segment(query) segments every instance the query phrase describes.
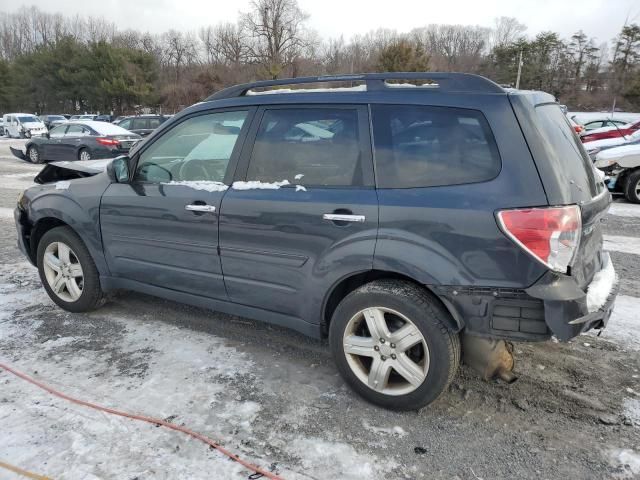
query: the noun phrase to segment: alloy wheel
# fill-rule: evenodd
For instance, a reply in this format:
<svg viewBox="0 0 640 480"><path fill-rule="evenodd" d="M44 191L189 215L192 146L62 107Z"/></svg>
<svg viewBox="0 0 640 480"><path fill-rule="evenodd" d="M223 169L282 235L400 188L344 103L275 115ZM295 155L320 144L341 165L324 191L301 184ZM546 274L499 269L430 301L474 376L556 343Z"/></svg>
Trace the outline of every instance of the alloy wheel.
<svg viewBox="0 0 640 480"><path fill-rule="evenodd" d="M91 158L91 156L88 150L82 150L80 153L80 160L85 161L90 160Z"/></svg>
<svg viewBox="0 0 640 480"><path fill-rule="evenodd" d="M46 279L52 291L61 299L66 302L74 302L78 300L82 294L84 283L84 277L82 267L77 256L69 246L62 242L53 242L47 246L44 253L43 260L43 266Z"/></svg>
<svg viewBox="0 0 640 480"><path fill-rule="evenodd" d="M29 158L32 163L38 163L39 159L39 154L36 148L32 147L30 147L29 152Z"/></svg>
<svg viewBox="0 0 640 480"><path fill-rule="evenodd" d="M396 311L383 307L370 307L356 313L349 321L343 335L343 349L349 366L358 379L375 391L388 395L405 395L417 389L425 381L429 368L429 350L424 337L416 325L404 315Z"/></svg>

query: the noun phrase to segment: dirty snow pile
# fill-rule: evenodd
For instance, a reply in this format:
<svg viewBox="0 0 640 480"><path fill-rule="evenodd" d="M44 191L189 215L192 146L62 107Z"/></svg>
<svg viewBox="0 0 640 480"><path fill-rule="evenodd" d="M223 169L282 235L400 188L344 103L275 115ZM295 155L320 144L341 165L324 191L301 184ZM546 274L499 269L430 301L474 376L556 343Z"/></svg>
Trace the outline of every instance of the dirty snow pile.
<svg viewBox="0 0 640 480"><path fill-rule="evenodd" d="M587 305L589 312L594 312L600 309L605 303L616 281L616 274L612 262L609 260L605 268L596 273L591 283L588 288L587 295Z"/></svg>

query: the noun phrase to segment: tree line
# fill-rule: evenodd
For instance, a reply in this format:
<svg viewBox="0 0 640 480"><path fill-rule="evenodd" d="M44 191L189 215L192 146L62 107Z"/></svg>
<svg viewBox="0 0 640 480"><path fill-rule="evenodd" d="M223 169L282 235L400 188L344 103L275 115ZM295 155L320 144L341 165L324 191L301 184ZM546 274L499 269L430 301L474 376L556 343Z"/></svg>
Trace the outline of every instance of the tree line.
<svg viewBox="0 0 640 480"><path fill-rule="evenodd" d="M600 43L580 30L565 40L556 32L542 32L531 38L526 35L527 27L514 18L498 17L492 27L432 24L406 32L380 28L361 35L324 39L307 26L308 15L302 11L296 0L253 0L247 12L240 13L235 23L223 22L193 31L170 30L160 34L121 29L115 24L100 18L51 14L34 7L0 14L0 111L17 110L42 113L103 112L132 113L146 107L154 110L175 111L200 100L217 90L231 84L255 80L314 75L386 71L458 71L482 74L501 84L513 86L522 57L520 88L545 90L575 109L610 109L615 101L618 108L640 109L640 27L635 24L623 26L611 43Z"/></svg>

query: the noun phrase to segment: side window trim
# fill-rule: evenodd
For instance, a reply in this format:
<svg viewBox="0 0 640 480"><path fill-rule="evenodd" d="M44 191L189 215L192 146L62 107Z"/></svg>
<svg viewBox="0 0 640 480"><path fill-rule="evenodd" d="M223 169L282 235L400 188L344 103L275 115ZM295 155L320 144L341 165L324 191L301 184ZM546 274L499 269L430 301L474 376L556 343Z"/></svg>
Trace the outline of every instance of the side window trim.
<svg viewBox="0 0 640 480"><path fill-rule="evenodd" d="M258 107L250 126L240 155L233 181L246 181L250 162L258 132L266 110L275 110L324 109L334 109L355 110L358 115L358 121L361 161L363 168L363 186L322 186L306 185L307 188L339 189L375 189L373 155L369 113L367 104L287 104L285 105L266 105Z"/></svg>
<svg viewBox="0 0 640 480"><path fill-rule="evenodd" d="M155 184L156 182L141 181L137 179L138 162L142 154L152 145L161 138L172 130L186 121L199 116L228 112L242 111L246 111L247 115L233 150L223 181L224 184L230 185L234 177L237 167L239 158L249 130L249 125L253 123L256 111L256 106L248 106L238 105L238 106L219 108L199 111L185 116L175 123L168 128L164 128L161 135L155 135L143 144L140 150L136 151L134 155L131 159L131 170L133 173L130 183L141 184Z"/></svg>

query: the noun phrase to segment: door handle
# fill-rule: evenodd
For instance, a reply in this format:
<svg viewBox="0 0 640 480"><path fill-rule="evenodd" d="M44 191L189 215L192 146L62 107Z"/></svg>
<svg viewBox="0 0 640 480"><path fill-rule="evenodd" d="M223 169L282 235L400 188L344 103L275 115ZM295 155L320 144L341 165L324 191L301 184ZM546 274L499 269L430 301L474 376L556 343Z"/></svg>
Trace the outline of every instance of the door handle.
<svg viewBox="0 0 640 480"><path fill-rule="evenodd" d="M363 215L343 214L325 213L323 215L323 219L332 221L351 222L365 222L366 217Z"/></svg>
<svg viewBox="0 0 640 480"><path fill-rule="evenodd" d="M214 206L209 205L193 204L189 204L185 206L185 210L189 211L200 212L208 212L212 213L216 211L216 207Z"/></svg>

